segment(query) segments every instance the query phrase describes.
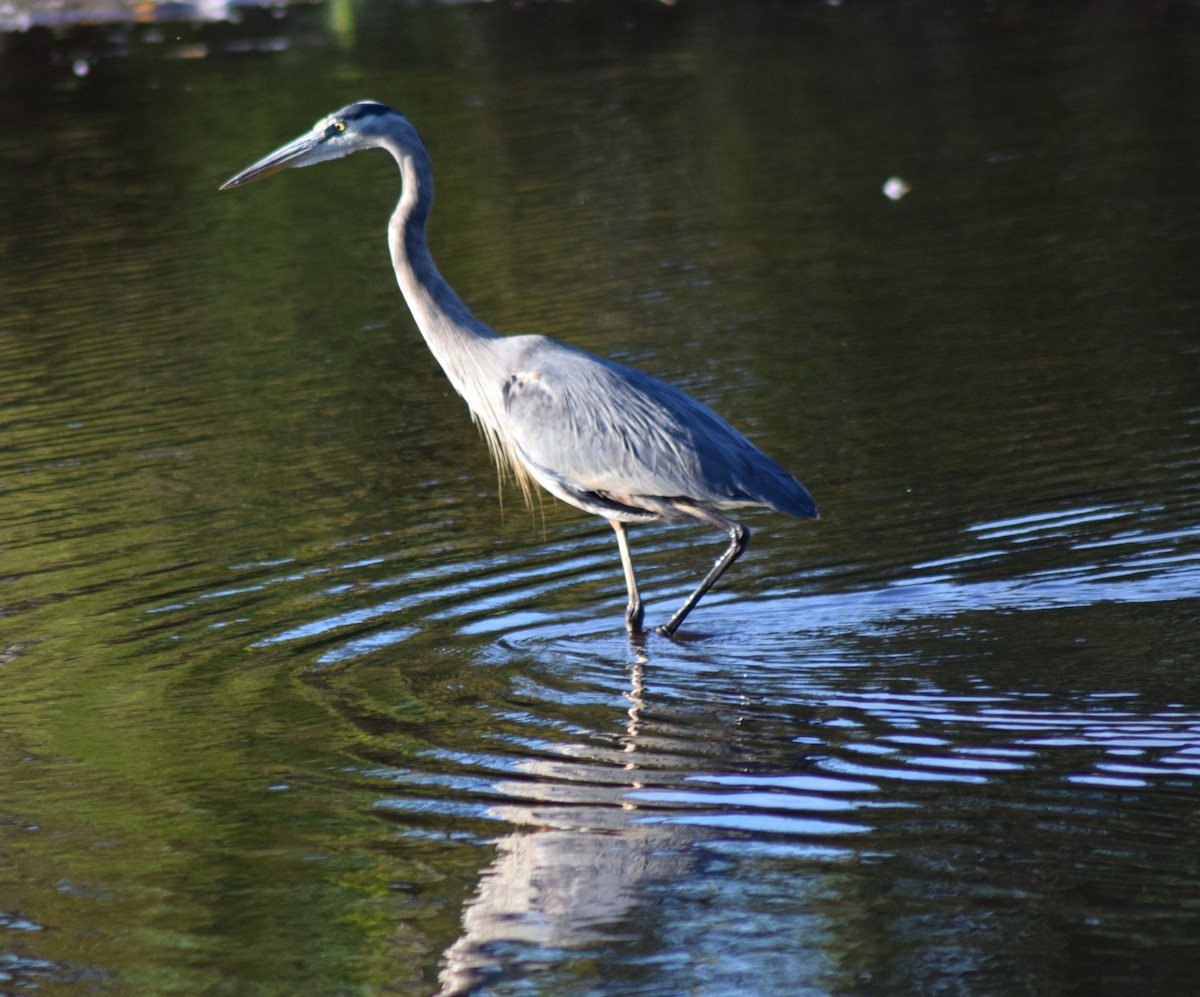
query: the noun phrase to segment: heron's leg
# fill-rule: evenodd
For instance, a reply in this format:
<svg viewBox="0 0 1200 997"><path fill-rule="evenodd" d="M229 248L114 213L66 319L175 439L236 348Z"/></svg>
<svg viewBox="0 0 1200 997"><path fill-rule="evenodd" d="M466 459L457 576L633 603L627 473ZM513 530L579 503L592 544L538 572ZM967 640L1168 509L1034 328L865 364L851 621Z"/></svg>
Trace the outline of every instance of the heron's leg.
<svg viewBox="0 0 1200 997"><path fill-rule="evenodd" d="M698 507L676 502L675 507L678 511L724 530L730 539L730 545L718 559L696 589L668 622L656 628L658 632L668 637L672 636L690 612L727 569L746 550L750 537L750 531L743 525Z"/></svg>
<svg viewBox="0 0 1200 997"><path fill-rule="evenodd" d="M637 586L628 545L626 528L623 522L614 519L609 521L616 534L628 592L628 603L626 613L626 625L632 631L640 631L642 627L643 615L643 609Z"/></svg>

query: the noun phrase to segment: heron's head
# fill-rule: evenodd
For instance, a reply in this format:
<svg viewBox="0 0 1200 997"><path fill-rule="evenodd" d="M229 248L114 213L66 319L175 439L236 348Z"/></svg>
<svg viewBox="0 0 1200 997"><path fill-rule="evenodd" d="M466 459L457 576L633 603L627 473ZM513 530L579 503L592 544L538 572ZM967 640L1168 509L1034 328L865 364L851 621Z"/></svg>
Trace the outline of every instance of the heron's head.
<svg viewBox="0 0 1200 997"><path fill-rule="evenodd" d="M273 174L287 167L302 167L342 157L361 149L379 146L387 138L403 140L409 133L415 138L415 130L399 113L377 102L361 101L347 106L317 122L310 131L274 151L229 179L221 186L222 190L248 183Z"/></svg>

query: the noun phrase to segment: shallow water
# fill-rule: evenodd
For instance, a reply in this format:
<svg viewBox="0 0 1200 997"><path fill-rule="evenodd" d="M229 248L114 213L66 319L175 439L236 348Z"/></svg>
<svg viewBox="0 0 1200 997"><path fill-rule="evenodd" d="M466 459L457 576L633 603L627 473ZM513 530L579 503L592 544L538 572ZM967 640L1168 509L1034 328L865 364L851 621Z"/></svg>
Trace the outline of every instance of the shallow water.
<svg viewBox="0 0 1200 997"><path fill-rule="evenodd" d="M683 3L296 7L185 23L118 23L0 34L0 767L0 992L16 994L1058 994L1191 993L1200 943L1196 802L1200 781L1200 398L1197 11L1186 4L963 8ZM809 485L823 510L819 524L754 513L752 547L674 640L625 635L621 570L609 527L546 500L528 511L489 466L484 446L414 330L393 284L382 228L398 187L387 157L362 156L217 195L221 181L344 102L369 95L409 112L431 148L439 187L430 238L441 269L483 318L505 332L544 331L671 379L715 407ZM722 546L715 531L671 525L632 532L649 622L666 619ZM893 175L912 187L894 203L881 190Z"/></svg>

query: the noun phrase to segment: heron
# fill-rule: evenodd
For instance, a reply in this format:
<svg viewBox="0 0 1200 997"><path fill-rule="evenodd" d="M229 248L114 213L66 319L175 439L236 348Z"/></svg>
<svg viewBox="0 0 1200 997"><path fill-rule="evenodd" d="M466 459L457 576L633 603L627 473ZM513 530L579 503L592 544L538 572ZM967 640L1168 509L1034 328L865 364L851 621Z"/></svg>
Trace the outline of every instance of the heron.
<svg viewBox="0 0 1200 997"><path fill-rule="evenodd" d="M390 152L401 172L401 195L387 227L390 254L399 288L428 347L482 432L501 477L509 473L529 500L535 483L562 501L607 520L615 532L627 590L626 625L631 634L643 632L644 612L630 554L627 525L682 519L696 520L725 532L729 544L676 613L656 630L670 638L709 590L746 549L751 531L727 514L742 507L766 507L794 517L818 518L816 503L803 485L708 407L676 387L636 369L541 335L502 336L476 318L439 272L428 248L427 227L433 196L432 163L418 131L405 116L375 101L355 102L318 121L308 132L275 150L226 181L220 189L235 188L288 168L314 165L375 147Z"/></svg>

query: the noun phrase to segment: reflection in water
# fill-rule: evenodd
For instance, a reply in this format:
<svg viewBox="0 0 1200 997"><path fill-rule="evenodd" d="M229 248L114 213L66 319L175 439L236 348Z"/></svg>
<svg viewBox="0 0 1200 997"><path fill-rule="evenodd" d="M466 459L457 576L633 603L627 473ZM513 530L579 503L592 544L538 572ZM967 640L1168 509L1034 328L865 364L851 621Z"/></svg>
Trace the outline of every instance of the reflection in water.
<svg viewBox="0 0 1200 997"><path fill-rule="evenodd" d="M1026 848L1058 850L1079 835L1112 837L1128 819L1130 803L1118 796L1074 799L1074 789L1135 792L1193 785L1200 773L1200 716L1187 695L1155 705L1128 685L1091 690L1078 674L989 675L988 659L1007 643L1019 662L1022 653L1009 621L1043 619L1051 636L1066 611L1172 602L1194 590L1200 558L1196 530L1167 526L1158 510L1095 504L969 525L957 532L958 552L909 566L874 587L823 580L820 592L772 590L754 598L753 640L738 640L739 601L720 601L714 624L730 631L673 644L649 634L634 642L596 621L537 609L568 585L586 592L609 577L607 536L580 527L563 541L497 561L470 560L406 574L403 551L274 567L253 588L303 586L308 619L261 638L260 647L295 646L315 677L355 685L354 670L444 624L504 635L481 655L495 667L521 662L510 693L491 705L479 739L434 735L419 758L402 751L382 770L373 751L374 810L403 824L418 816L512 828L489 840L494 851L441 962L441 994L463 994L519 981L534 963L571 976L567 967L610 946L656 949L675 926L659 910L688 883L710 887L757 854L748 843L764 842L788 871L752 899L738 887L724 901L762 932L776 931L762 911L786 902L811 934L813 980L835 981L843 941L830 925L826 899L880 864L904 866L923 895L960 889L1002 907L1041 894L1041 887L997 866L1032 862ZM990 928L948 916L940 930L957 945L983 943L1018 960L1024 924ZM996 855L977 876L959 843L981 821L997 827ZM706 970L704 986L753 974L755 957L722 949L722 971ZM937 946L929 942L899 986L908 989L939 973ZM715 914L690 912L690 931L726 932ZM387 705L379 702L361 721L373 731ZM908 843L915 823L930 827L915 850ZM235 587L204 599L240 598L246 589ZM1129 849L1147 847L1134 831ZM356 725L361 702L344 719Z"/></svg>
<svg viewBox="0 0 1200 997"><path fill-rule="evenodd" d="M700 730L691 744L677 725L671 738L632 711L624 741L625 764L582 743L544 743L542 760L518 762L486 790L521 802L488 806L486 816L518 828L495 841L496 855L464 911L461 934L444 954L441 994L462 994L488 982L520 979L533 964L566 960L642 935L650 924L669 936L659 904L684 882L709 882L712 847L746 858L752 841L775 841L776 856L786 856L792 872L768 890L765 908L788 901L809 909L811 938L792 934L792 945L812 947L834 961L842 945L821 915L830 866L866 872L877 864L910 866L915 888L934 897L957 890L992 904L1025 904L1043 890L1006 867L1031 861L1014 829L1030 822L1040 828L1028 846L1053 852L1079 834L1113 839L1127 819L1129 801L1118 796L1072 801L1069 785L1131 790L1159 784L1191 785L1200 772L1200 714L1181 709L1147 713L1098 705L1078 712L1017 706L1018 696L955 696L928 689L918 695L853 695L809 687L809 720L793 705L795 753L745 751L746 762L764 771L702 772ZM1005 951L1021 965L1005 925L955 920L948 910L941 937L976 946L985 960ZM694 986L756 973L757 950L740 951L727 936L720 971L681 976ZM971 834L976 820L999 828L995 858L978 871L953 842ZM937 940L912 940L914 964L902 990L937 977ZM767 931L761 910L734 893L731 912L691 914L693 923L726 933L725 919L734 910ZM1108 876L1114 859L1098 858L1080 880ZM835 978L831 963L813 967L810 982ZM932 828L919 844L908 843L913 821ZM781 993L767 976L744 993ZM1121 848L1146 849L1151 842L1130 840ZM641 691L635 678L633 699L641 705ZM495 757L485 764L502 769L507 764ZM1142 861L1147 871L1155 864L1148 851Z"/></svg>
<svg viewBox="0 0 1200 997"><path fill-rule="evenodd" d="M698 823L645 816L645 803L655 798L640 779L639 734L644 706L643 669L649 660L635 639L630 669L627 720L620 742L623 760L611 755L601 759L584 744L556 745L555 752L578 760L545 759L516 765L522 780L497 782L493 791L522 800L522 804L490 806L486 816L520 828L494 842L498 856L481 875L479 890L464 909L461 934L444 954L440 994L467 994L485 982L522 977L528 970L529 951L582 952L638 934L640 921L653 925L657 918L646 909L649 890L688 880L702 861L696 847L713 837ZM652 757L646 777L655 784L665 777L659 762ZM836 833L835 829L812 827L812 834ZM842 780L837 788L848 789L851 784ZM760 830L775 830L768 821Z"/></svg>
<svg viewBox="0 0 1200 997"><path fill-rule="evenodd" d="M441 995L467 994L486 984L523 978L529 971L530 952L585 953L662 927L648 896L694 877L703 859L698 847L714 839L702 823L645 816L645 804L655 798L641 780L639 749L640 712L644 708L642 672L647 660L641 648L634 647L625 734L620 739L624 758L618 768L615 755L602 758L582 744L553 746L556 753L573 757L567 761L548 758L515 766L522 779L497 782L492 791L523 801L518 805L489 806L486 817L516 826L517 830L495 841L496 859L481 873L479 889L464 909L461 934L445 952L440 977ZM665 778L660 759L650 758L646 779L656 784ZM849 790L850 781L824 780L824 789ZM722 958L730 964L746 959L746 953L729 952ZM849 855L838 850L815 848L805 854ZM838 828L811 826L813 835L838 833ZM758 830L777 832L769 817Z"/></svg>
<svg viewBox="0 0 1200 997"><path fill-rule="evenodd" d="M388 778L393 791L375 805L394 815L432 807L449 819L479 817L515 828L494 841L495 853L463 915L461 932L443 957L442 993L455 994L523 976L532 961L556 962L640 935L662 899L684 881L706 882L712 849L730 840L773 840L796 868L785 889L823 895L824 868L904 859L908 821L933 821L952 831L998 807L1025 824L1026 797L1055 812L1054 835L1103 833L1127 814L1119 798L1070 803L1072 785L1134 791L1200 777L1200 714L1179 703L1140 709L1133 694L1098 692L1072 708L1061 695L977 682L970 692L941 688L929 677L905 692L921 661L898 652L907 636L967 614L971 633L984 634L983 619L1093 604L1146 601L1148 592L1187 591L1196 567L1193 533L1127 526L1133 511L1090 508L969 527L962 532L964 555L910 569L909 581L822 595L760 597L752 644L722 644L719 667L711 667L704 643L673 645L654 638L628 647L621 733L590 727L574 738L562 728L549 740L536 732L560 727L546 706L607 702L616 716L614 672L602 661L620 646L617 635L565 637L563 621L526 619L517 599L491 597L510 577L603 574L605 558L564 546L547 559L560 562L480 580L484 564L464 565L453 611L469 616L478 601L514 614L491 623L506 634L497 658L525 660L516 731L490 738L510 750L433 750L423 763ZM1038 542L1052 543L1066 561L1082 550L1102 559L1005 578ZM969 874L959 859L944 855L921 875L925 889L940 892ZM1033 888L1001 876L991 889L1016 899ZM299 642L332 629L318 624L279 636ZM358 635L320 654L344 660L343 648L371 645ZM892 639L886 659L862 641L880 633ZM804 620L806 657L796 659L796 619ZM864 689L853 677L868 666L877 678ZM827 927L818 917L809 928L829 945ZM1159 545L1169 533L1177 553L1164 558ZM978 934L980 925L957 925L946 930ZM969 547L982 540L988 551L978 559ZM1010 841L1006 861L1024 861ZM814 968L815 978L837 975L827 966ZM877 684L891 671L896 689ZM925 843L936 852L943 833ZM391 633L386 617L372 625Z"/></svg>
<svg viewBox="0 0 1200 997"><path fill-rule="evenodd" d="M510 834L496 842L497 858L482 874L479 891L464 910L461 936L444 954L440 994L468 994L481 982L499 977L519 978L527 972L531 951L566 952L592 950L631 934L630 922L644 916L639 897L649 883L685 880L696 866L690 848L697 834L686 830L632 825L614 810L610 826L571 827ZM509 820L501 808L495 816Z"/></svg>

